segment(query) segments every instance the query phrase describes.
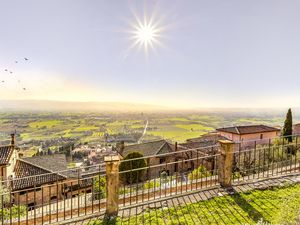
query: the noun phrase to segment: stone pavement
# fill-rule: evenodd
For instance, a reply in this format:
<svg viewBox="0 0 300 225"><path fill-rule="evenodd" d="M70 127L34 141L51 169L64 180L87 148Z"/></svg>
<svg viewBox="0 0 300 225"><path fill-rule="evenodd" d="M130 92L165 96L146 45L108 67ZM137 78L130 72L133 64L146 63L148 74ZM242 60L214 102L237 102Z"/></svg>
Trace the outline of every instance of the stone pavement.
<svg viewBox="0 0 300 225"><path fill-rule="evenodd" d="M144 204L140 204L133 206L121 209L119 213L119 217L124 218L132 217L143 213L150 210L154 211L174 207L183 206L187 204L194 203L205 200L208 200L218 196L220 197L226 195L232 195L236 193L245 192L253 190L263 190L270 189L276 187L281 187L293 184L300 183L300 174L296 174L292 175L288 175L280 177L275 178L271 178L263 180L244 183L235 184L231 189L225 189L218 187L196 191L191 193L177 196L173 196L168 199L156 200L152 202L148 202ZM86 224L90 221L95 220L95 216L94 218L88 219L84 221L76 222L70 223L78 225L81 224Z"/></svg>

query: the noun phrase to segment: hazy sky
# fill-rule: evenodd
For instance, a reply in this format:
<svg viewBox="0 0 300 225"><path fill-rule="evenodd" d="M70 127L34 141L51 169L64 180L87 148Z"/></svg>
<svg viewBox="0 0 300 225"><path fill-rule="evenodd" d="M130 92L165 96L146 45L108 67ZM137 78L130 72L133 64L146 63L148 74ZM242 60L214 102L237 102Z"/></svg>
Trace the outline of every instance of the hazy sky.
<svg viewBox="0 0 300 225"><path fill-rule="evenodd" d="M247 107L300 106L300 12L300 0L181 0L147 1L105 0L0 0L0 99L41 99L83 101L113 101L136 102L172 106L193 107ZM135 14L142 19L146 12L147 16L154 14L162 30L159 39L162 45L154 45L155 49L146 56L143 48L130 48L134 41L131 37L132 23L136 24ZM5 69L12 70L13 74L6 73ZM25 62L24 57L30 58Z"/></svg>

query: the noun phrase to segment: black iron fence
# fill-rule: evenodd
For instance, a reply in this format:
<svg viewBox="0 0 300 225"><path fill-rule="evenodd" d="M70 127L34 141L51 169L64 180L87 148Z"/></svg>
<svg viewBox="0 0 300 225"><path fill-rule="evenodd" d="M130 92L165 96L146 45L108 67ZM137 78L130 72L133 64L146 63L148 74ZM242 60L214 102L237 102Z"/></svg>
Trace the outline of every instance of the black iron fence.
<svg viewBox="0 0 300 225"><path fill-rule="evenodd" d="M107 178L112 175L105 171L105 163L82 168L71 169L66 171L61 171L3 181L1 185L0 202L0 221L4 224L48 224L104 214L107 209L106 201L109 188L117 184L117 194L118 204L120 208L134 207L141 204L188 193L205 189L220 186L220 170L223 166L220 162L221 153L219 145L205 147L193 148L181 148L177 151L125 160L121 160L118 171L120 181L116 184L107 184ZM254 140L247 142L233 143L232 183L236 183L293 173L300 172L300 140L299 136L293 136L291 143L285 138L268 139L263 142Z"/></svg>
<svg viewBox="0 0 300 225"><path fill-rule="evenodd" d="M217 159L220 154L205 155L206 150L210 150L212 146L195 149L188 149L174 153L159 154L159 155L127 160L122 160L120 168L125 167L119 171L120 177L119 197L121 206L128 206L163 198L185 193L205 187L210 187L218 185L218 180ZM138 165L144 165L143 167L139 167ZM212 147L217 148L217 146Z"/></svg>
<svg viewBox="0 0 300 225"><path fill-rule="evenodd" d="M104 212L105 210L105 184L103 187L101 181L105 180L105 172L103 169L103 164L78 169L74 169L21 178L18 178L2 182L1 188L0 205L1 209L0 216L0 220L2 224L48 224L94 214ZM68 174L62 179L61 174ZM41 180L48 183L40 184Z"/></svg>
<svg viewBox="0 0 300 225"><path fill-rule="evenodd" d="M274 139L268 139L267 143L262 144L258 144L259 142L255 140L251 142L252 148L242 148L243 143L239 143L235 144L234 162L232 176L233 180L237 182L263 178L270 177L278 175L282 175L294 172L300 172L300 136L292 136L292 141L288 142L287 137L282 137Z"/></svg>

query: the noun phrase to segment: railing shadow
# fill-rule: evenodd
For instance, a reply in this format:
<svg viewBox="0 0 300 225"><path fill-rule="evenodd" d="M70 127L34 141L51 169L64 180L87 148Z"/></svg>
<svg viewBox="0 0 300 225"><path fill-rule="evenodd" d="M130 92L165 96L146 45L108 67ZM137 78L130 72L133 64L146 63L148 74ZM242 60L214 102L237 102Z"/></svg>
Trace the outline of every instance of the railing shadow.
<svg viewBox="0 0 300 225"><path fill-rule="evenodd" d="M257 222L262 221L269 223L268 219L263 216L265 215L263 215L248 202L240 193L233 189L227 189L225 190L228 194L234 201L242 210L248 214L249 218L250 218L257 223Z"/></svg>

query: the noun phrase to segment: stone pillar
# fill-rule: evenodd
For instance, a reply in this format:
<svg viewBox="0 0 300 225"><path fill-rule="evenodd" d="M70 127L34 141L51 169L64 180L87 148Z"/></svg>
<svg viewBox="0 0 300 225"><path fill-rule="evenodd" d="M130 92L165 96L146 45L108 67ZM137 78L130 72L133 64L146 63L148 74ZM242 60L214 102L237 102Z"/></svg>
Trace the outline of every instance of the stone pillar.
<svg viewBox="0 0 300 225"><path fill-rule="evenodd" d="M220 145L220 157L218 161L218 168L219 172L218 176L219 178L219 182L221 186L227 188L227 187L231 187L232 174L234 153L234 143L233 141L225 140L221 140L219 141Z"/></svg>
<svg viewBox="0 0 300 225"><path fill-rule="evenodd" d="M119 169L120 159L118 155L114 155L112 156L108 156L104 157L104 160L106 164L106 219L110 220L115 218L118 214L119 196L118 192L119 190Z"/></svg>

